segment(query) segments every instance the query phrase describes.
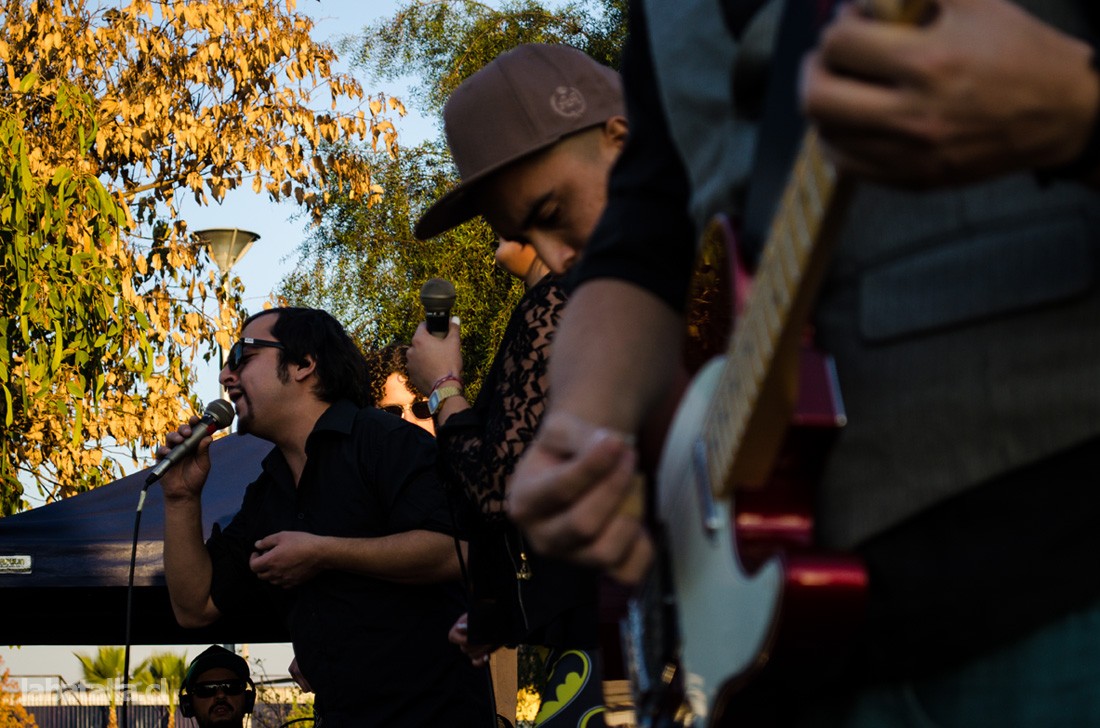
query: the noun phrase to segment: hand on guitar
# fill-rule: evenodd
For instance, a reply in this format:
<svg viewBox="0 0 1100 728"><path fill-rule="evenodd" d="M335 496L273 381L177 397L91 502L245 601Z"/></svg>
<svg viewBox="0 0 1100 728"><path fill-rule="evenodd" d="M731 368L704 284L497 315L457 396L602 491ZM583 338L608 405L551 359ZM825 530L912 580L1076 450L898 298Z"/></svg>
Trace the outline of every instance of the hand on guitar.
<svg viewBox="0 0 1100 728"><path fill-rule="evenodd" d="M1007 0L937 0L930 20L916 26L874 20L846 5L822 35L821 44L804 60L801 90L802 105L842 170L880 182L918 187L961 184L1009 172L1063 166L1079 157L1090 138L1100 105L1100 76L1090 65L1091 49L1087 44L1044 23Z"/></svg>
<svg viewBox="0 0 1100 728"><path fill-rule="evenodd" d="M642 579L653 557L653 546L643 526L636 468L636 454L628 439L563 412L548 414L537 436L511 478L508 505L510 517L519 524L539 551L607 570L613 577L627 583L637 583Z"/></svg>

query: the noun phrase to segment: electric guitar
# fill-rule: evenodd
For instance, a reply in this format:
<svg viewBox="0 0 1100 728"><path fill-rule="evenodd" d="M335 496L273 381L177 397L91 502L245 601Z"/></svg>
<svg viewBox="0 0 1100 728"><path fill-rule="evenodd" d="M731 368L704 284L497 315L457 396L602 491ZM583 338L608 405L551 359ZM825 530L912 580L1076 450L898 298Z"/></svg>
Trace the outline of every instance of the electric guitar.
<svg viewBox="0 0 1100 728"><path fill-rule="evenodd" d="M675 417L661 457L654 500L659 557L652 576L631 604L623 629L639 725L785 725L798 685L814 675L815 666L842 647L858 625L868 580L862 564L851 554L822 552L814 547L812 487L831 438L846 421L830 360L807 346L807 321L840 228L851 186L825 159L816 133L807 133L777 211L755 275L749 277L735 252L729 256L736 297L736 320L725 356L711 361L695 377ZM886 0L870 10L876 17L913 20L924 11L924 2ZM717 218L706 235L719 246L734 239L729 222Z"/></svg>

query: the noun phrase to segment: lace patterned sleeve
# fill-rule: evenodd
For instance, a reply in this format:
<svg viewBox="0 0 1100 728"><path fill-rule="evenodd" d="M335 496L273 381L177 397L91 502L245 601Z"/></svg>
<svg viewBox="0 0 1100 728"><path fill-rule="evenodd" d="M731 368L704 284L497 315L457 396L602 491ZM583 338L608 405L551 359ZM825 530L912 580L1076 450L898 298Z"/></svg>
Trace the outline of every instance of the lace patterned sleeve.
<svg viewBox="0 0 1100 728"><path fill-rule="evenodd" d="M556 278L548 276L526 292L512 315L493 363L473 407L450 417L437 434L442 474L449 485L463 492L486 520L504 518L505 484L523 451L534 436L546 405L547 372L552 340L567 296Z"/></svg>

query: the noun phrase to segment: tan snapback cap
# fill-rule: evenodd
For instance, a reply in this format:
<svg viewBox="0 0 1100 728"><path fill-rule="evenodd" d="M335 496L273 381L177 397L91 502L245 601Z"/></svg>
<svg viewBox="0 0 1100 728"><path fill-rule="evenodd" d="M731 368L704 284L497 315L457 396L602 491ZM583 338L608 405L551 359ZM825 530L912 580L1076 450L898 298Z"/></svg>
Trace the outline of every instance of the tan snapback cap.
<svg viewBox="0 0 1100 728"><path fill-rule="evenodd" d="M526 156L546 148L572 133L603 123L611 117L625 114L621 81L617 72L595 61L579 50L565 45L526 44L503 53L460 85L451 95L444 107L445 133L461 182L428 209L416 224L414 234L421 239L433 237L476 216L470 193L473 185L495 171Z"/></svg>

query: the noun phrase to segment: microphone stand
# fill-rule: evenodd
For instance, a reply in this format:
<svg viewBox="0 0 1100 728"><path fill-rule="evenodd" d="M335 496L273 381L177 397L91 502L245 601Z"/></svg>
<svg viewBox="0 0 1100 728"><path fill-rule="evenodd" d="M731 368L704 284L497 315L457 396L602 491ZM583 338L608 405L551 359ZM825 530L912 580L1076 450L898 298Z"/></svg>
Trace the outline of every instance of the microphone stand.
<svg viewBox="0 0 1100 728"><path fill-rule="evenodd" d="M136 510L132 545L128 576L126 603L125 631L123 701L122 705L122 719L119 728L129 728L130 682L131 633L132 619L132 601L135 577L136 563L136 556L141 518L146 497L151 481L147 481L142 488Z"/></svg>
<svg viewBox="0 0 1100 728"><path fill-rule="evenodd" d="M136 564L136 556L141 518L148 490L151 484L158 480L176 460L176 455L182 447L195 447L204 436L212 435L216 430L229 426L233 418L232 405L220 399L209 404L201 420L195 424L192 436L174 450L151 470L142 488L136 510L133 538L128 577L126 603L124 661L124 681L121 728L129 728L130 682L129 672L131 652L132 606Z"/></svg>

